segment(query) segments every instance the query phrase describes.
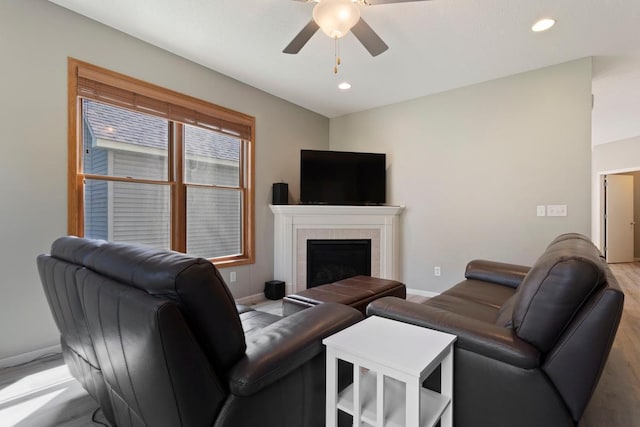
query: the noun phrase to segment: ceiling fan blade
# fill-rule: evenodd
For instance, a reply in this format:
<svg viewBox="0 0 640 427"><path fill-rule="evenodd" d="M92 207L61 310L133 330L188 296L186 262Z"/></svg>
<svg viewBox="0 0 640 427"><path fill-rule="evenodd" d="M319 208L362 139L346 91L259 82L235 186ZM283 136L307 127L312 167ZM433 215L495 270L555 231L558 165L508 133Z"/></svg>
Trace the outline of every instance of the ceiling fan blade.
<svg viewBox="0 0 640 427"><path fill-rule="evenodd" d="M366 4L369 5L389 4L398 3L411 2L424 1L428 1L426 0L365 0Z"/></svg>
<svg viewBox="0 0 640 427"><path fill-rule="evenodd" d="M361 18L351 30L354 35L370 53L374 57L386 51L388 47L385 43L369 25Z"/></svg>
<svg viewBox="0 0 640 427"><path fill-rule="evenodd" d="M292 54L297 54L308 41L316 32L320 28L312 19L294 38L287 46L283 51L283 53Z"/></svg>

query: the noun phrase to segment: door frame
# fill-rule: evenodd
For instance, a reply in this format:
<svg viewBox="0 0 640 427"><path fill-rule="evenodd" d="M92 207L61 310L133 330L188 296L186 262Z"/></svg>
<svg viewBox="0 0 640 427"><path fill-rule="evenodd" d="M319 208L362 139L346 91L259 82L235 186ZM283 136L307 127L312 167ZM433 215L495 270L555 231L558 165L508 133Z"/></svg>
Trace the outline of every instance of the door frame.
<svg viewBox="0 0 640 427"><path fill-rule="evenodd" d="M636 172L640 172L640 164L639 166L626 168L601 171L597 171L593 185L594 185L597 191L593 191L597 213L592 222L593 239L592 239L601 252L606 255L604 250L605 240L605 229L604 224L605 220L604 216L605 212L604 181L604 175L610 175Z"/></svg>

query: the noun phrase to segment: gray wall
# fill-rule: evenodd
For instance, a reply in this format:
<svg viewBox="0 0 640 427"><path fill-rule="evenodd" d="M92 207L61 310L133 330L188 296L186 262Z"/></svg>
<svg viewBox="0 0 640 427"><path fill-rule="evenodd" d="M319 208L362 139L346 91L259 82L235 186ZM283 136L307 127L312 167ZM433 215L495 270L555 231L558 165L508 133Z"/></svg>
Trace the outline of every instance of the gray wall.
<svg viewBox="0 0 640 427"><path fill-rule="evenodd" d="M584 59L351 115L331 119L330 149L387 152L389 203L407 206L402 218L401 269L405 283L411 288L440 292L462 278L466 262L477 257L515 263L531 264L557 234L572 231L590 235L591 91L591 60ZM568 217L536 217L536 205L568 204ZM442 277L434 277L434 266L442 266Z"/></svg>
<svg viewBox="0 0 640 427"><path fill-rule="evenodd" d="M273 218L268 206L271 196L271 183L283 180L289 183L292 194L297 194L299 166L295 153L301 148L328 149L329 121L325 118L92 21L43 0L12 1L2 0L0 4L0 53L3 59L0 105L3 141L0 145L0 234L2 243L0 256L0 359L58 344L57 333L44 297L35 265L36 255L47 251L55 238L66 233L67 207L67 57L71 56L137 78L255 116L256 120L256 264L232 269L237 272L237 282L229 285L235 297L241 297L261 292L265 281L273 279ZM227 279L230 269L222 269L223 274Z"/></svg>

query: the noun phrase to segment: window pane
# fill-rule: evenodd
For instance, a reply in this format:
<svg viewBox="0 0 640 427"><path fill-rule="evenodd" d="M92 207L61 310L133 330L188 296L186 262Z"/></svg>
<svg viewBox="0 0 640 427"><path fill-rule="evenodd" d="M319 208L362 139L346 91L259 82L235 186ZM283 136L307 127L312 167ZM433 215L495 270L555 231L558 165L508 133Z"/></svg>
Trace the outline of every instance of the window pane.
<svg viewBox="0 0 640 427"><path fill-rule="evenodd" d="M184 167L185 173L185 182L195 184L230 186L239 187L239 172L241 139L236 138L198 127L185 125L184 129L185 163Z"/></svg>
<svg viewBox="0 0 640 427"><path fill-rule="evenodd" d="M168 150L169 126L167 120L90 100L82 100L83 124L83 164L85 173L90 174L158 180L167 180L168 172Z"/></svg>
<svg viewBox="0 0 640 427"><path fill-rule="evenodd" d="M139 243L170 250L170 187L166 185L159 185L95 180L86 180L84 198L85 202L84 211L84 237L126 242Z"/></svg>
<svg viewBox="0 0 640 427"><path fill-rule="evenodd" d="M211 188L192 187L187 189L187 253L206 258L213 258L240 254L242 250L241 243L242 239L241 228L242 222L241 218L242 212L241 191Z"/></svg>

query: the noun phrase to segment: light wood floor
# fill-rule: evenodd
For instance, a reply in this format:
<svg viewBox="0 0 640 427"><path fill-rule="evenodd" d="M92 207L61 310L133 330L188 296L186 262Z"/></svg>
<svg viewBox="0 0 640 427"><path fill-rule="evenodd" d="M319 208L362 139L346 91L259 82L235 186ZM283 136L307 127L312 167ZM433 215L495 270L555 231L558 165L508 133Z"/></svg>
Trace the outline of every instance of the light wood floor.
<svg viewBox="0 0 640 427"><path fill-rule="evenodd" d="M99 405L89 396L81 386L70 374L59 353L22 366L7 368L0 370L0 427L14 426L19 427L73 427L96 426L101 425L92 422L92 415ZM95 419L106 425L102 412L98 411Z"/></svg>
<svg viewBox="0 0 640 427"><path fill-rule="evenodd" d="M0 370L0 427L75 427L108 425L100 411L96 415L97 424L92 421L92 415L98 405L70 375L59 354L21 366ZM581 422L579 427L640 427L640 263L611 265L611 267L625 293L625 305L620 326L612 349L598 386ZM281 314L281 301L266 301L254 307L275 314ZM410 295L407 299L416 302L422 302L424 297Z"/></svg>

